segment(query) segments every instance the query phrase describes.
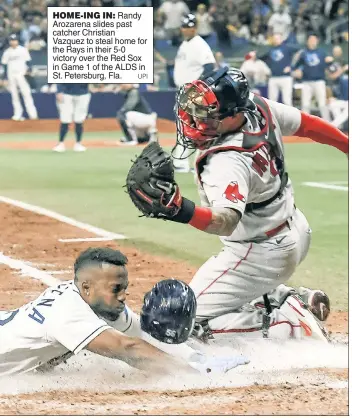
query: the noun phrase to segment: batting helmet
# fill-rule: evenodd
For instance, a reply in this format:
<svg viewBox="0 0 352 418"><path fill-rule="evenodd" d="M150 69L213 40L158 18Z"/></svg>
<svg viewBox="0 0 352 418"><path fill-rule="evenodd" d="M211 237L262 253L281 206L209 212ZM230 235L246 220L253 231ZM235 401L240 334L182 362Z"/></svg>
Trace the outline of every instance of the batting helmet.
<svg viewBox="0 0 352 418"><path fill-rule="evenodd" d="M193 149L204 149L211 142L219 136L218 129L222 120L230 116L234 116L239 113L244 112L253 112L256 108L255 104L249 99L249 95L250 91L247 79L241 71L235 68L224 67L217 71L213 71L198 80L186 84L181 87L177 93L175 109L177 125L177 141L186 148Z"/></svg>
<svg viewBox="0 0 352 418"><path fill-rule="evenodd" d="M192 28L196 27L197 24L197 20L195 15L191 13L189 14L188 14L182 18L181 25L182 28Z"/></svg>
<svg viewBox="0 0 352 418"><path fill-rule="evenodd" d="M196 310L197 302L193 290L186 284L181 281L173 279L159 281L145 296L140 318L142 330L146 332L161 342L172 344L179 344L185 342L191 334L195 323Z"/></svg>
<svg viewBox="0 0 352 418"><path fill-rule="evenodd" d="M14 33L12 34L10 34L8 38L9 41L15 40L19 41L18 35Z"/></svg>

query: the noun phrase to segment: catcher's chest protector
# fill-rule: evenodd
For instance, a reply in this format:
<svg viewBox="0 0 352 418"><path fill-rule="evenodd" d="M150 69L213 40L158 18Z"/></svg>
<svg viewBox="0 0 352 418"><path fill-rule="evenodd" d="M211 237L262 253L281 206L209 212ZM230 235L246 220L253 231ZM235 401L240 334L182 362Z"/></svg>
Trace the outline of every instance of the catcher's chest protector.
<svg viewBox="0 0 352 418"><path fill-rule="evenodd" d="M281 142L277 137L274 124L269 106L264 99L259 96L254 95L253 101L257 106L262 116L266 121L265 125L261 131L257 133L253 133L238 131L240 132L234 134L234 138L223 143L201 152L198 157L196 163L196 167L199 180L207 160L207 157L215 153L231 150L239 152L252 152L266 144L272 157L275 159L276 164L281 180L281 184L279 189L272 199L256 204L249 204L245 207L247 212L267 205L277 198L281 194L287 183L288 179L288 175L285 171L284 164L284 157Z"/></svg>

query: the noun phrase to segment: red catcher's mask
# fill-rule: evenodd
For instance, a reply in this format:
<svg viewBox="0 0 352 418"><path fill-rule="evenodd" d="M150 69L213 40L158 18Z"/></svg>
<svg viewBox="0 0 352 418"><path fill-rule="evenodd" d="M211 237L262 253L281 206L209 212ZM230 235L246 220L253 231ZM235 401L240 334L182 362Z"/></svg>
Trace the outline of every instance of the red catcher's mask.
<svg viewBox="0 0 352 418"><path fill-rule="evenodd" d="M205 149L218 135L218 129L220 122L219 107L219 103L214 93L206 83L200 80L196 80L181 87L176 98L176 109L178 139L184 147L194 149Z"/></svg>

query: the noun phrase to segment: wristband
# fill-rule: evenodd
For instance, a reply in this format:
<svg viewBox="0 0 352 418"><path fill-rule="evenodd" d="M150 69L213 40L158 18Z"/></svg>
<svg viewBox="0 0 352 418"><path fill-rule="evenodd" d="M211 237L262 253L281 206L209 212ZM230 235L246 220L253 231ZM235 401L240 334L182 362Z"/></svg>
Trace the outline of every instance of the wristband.
<svg viewBox="0 0 352 418"><path fill-rule="evenodd" d="M196 228L200 230L205 230L211 222L212 218L212 211L208 208L196 206L193 202L186 198L183 198L181 208L177 215L170 220L181 223L187 223Z"/></svg>

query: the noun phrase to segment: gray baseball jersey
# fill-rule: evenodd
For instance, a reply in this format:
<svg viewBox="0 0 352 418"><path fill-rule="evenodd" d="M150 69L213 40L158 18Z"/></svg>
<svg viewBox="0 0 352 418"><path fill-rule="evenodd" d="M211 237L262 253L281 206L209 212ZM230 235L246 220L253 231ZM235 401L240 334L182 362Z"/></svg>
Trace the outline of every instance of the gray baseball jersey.
<svg viewBox="0 0 352 418"><path fill-rule="evenodd" d="M293 191L290 179L283 192L283 196L257 212L249 213L245 212L246 205L252 202L256 203L271 199L279 189L281 182L275 161L268 152L265 145L253 151L238 152L242 150L244 134L239 132L227 136L219 143L207 150L197 154L197 161L203 160L202 170L199 174L197 182L202 205L214 207L226 207L235 209L242 214L241 221L231 236L221 238L227 244L233 241L247 241L265 238L265 233L279 225L292 216L294 209ZM276 137L282 149L282 135L293 135L299 128L301 120L300 110L267 100L275 128ZM260 128L256 119L247 113L247 123L242 129L253 134L260 132Z"/></svg>

